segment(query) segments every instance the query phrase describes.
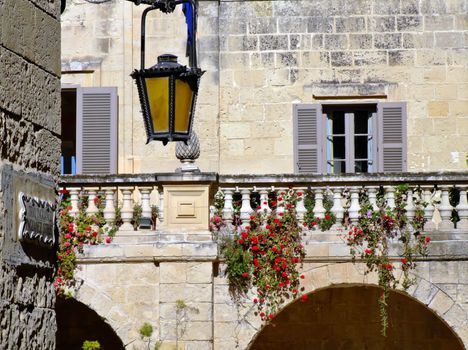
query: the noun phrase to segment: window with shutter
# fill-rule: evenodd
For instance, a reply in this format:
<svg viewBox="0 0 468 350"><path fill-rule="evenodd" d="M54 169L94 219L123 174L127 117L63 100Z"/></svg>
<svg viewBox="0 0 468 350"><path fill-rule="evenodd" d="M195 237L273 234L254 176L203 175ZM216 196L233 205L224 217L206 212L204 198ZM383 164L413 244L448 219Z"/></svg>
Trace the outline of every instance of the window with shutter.
<svg viewBox="0 0 468 350"><path fill-rule="evenodd" d="M295 170L298 173L322 173L322 152L321 148L323 144L320 139L321 133L318 132L322 129L321 116L321 106L312 104L303 104L299 105L294 105L294 126L295 138L294 136Z"/></svg>
<svg viewBox="0 0 468 350"><path fill-rule="evenodd" d="M302 104L294 106L294 137L295 173L329 173L338 174L342 173L397 172L406 171L406 109L404 103L372 103L364 104Z"/></svg>
<svg viewBox="0 0 468 350"><path fill-rule="evenodd" d="M384 172L401 172L406 171L406 165L407 161L406 152L406 104L399 102L378 103L379 133L379 171Z"/></svg>
<svg viewBox="0 0 468 350"><path fill-rule="evenodd" d="M76 168L78 174L113 174L117 173L117 88L111 87L101 87L97 88L77 88L77 97L76 158L77 167Z"/></svg>

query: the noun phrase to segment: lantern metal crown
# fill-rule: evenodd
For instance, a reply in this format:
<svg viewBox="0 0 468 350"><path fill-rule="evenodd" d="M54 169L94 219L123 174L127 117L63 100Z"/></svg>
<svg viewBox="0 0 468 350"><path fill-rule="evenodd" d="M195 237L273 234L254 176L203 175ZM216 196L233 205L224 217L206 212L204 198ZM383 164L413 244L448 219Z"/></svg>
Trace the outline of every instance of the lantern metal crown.
<svg viewBox="0 0 468 350"><path fill-rule="evenodd" d="M130 0L136 4L144 3L151 5L143 11L141 22L141 70L134 70L131 75L136 83L140 100L148 142L152 140L162 141L164 145L171 141L182 141L187 142L191 133L200 78L204 72L197 66L196 45L196 35L197 5L195 0L166 0L146 1ZM156 64L149 68L145 68L145 31L146 17L149 12L158 9L165 13L172 13L178 4L184 4L187 20L189 26L188 31L190 33L188 51L190 68L177 63L177 56L166 54L159 56Z"/></svg>

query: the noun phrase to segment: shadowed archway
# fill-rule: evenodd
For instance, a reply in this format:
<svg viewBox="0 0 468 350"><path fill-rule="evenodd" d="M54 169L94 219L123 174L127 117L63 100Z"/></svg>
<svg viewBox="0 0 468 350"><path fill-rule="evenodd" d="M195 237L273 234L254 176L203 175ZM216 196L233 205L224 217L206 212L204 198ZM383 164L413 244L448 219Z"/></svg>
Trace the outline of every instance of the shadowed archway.
<svg viewBox="0 0 468 350"><path fill-rule="evenodd" d="M72 298L65 299L63 298L57 298L56 306L57 328L56 341L57 339L57 350L82 350L82 345L85 340L98 340L103 350L124 350L124 345L121 340L110 326L105 321L101 316L84 304Z"/></svg>
<svg viewBox="0 0 468 350"><path fill-rule="evenodd" d="M389 327L387 337L380 336L380 321L377 301L381 291L378 287L370 286L349 286L341 285L320 290L311 294L309 299L306 303L296 302L288 306L278 314L273 323L263 328L252 343L250 350L275 350L289 349L300 350L304 349L337 350L341 349L354 350L374 349L391 350L395 349L408 350L422 349L427 350L464 350L462 342L445 322L423 304L401 293L391 292L389 303Z"/></svg>

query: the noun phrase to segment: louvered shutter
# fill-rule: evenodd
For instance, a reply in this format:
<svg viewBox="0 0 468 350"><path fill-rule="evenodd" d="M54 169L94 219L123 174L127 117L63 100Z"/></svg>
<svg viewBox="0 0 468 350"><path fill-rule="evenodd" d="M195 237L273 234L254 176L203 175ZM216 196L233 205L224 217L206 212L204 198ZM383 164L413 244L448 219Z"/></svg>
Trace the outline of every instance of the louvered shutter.
<svg viewBox="0 0 468 350"><path fill-rule="evenodd" d="M295 172L300 174L305 173L322 173L324 168L322 162L323 162L322 151L322 143L321 136L324 135L324 130L322 130L322 122L321 106L313 104L300 104L294 105L293 114L294 142Z"/></svg>
<svg viewBox="0 0 468 350"><path fill-rule="evenodd" d="M111 87L102 87L98 88L77 88L77 147L76 151L77 157L77 174L113 174L117 173L117 88Z"/></svg>
<svg viewBox="0 0 468 350"><path fill-rule="evenodd" d="M379 151L379 172L404 172L407 168L407 159L406 144L407 140L406 125L406 103L401 102L378 103L378 123L379 133L378 137Z"/></svg>

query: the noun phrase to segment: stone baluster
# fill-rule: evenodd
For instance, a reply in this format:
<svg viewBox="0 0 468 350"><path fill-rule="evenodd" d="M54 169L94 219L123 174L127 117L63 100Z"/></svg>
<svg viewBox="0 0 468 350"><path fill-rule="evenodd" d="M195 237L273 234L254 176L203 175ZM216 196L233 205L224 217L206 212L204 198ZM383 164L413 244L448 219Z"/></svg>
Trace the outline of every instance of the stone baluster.
<svg viewBox="0 0 468 350"><path fill-rule="evenodd" d="M283 188L278 188L277 193L277 210L276 210L278 214L283 213L284 213L285 209L284 204L284 197L283 193L285 193L285 189ZM279 200L280 199L282 200Z"/></svg>
<svg viewBox="0 0 468 350"><path fill-rule="evenodd" d="M359 201L359 188L357 187L351 187L350 192L350 205L348 209L349 217L352 224L356 224L358 222L359 214L360 209L361 209Z"/></svg>
<svg viewBox="0 0 468 350"><path fill-rule="evenodd" d="M116 187L106 187L104 191L105 191L105 206L103 212L104 218L108 226L114 223L115 223L116 217L115 205L114 200Z"/></svg>
<svg viewBox="0 0 468 350"><path fill-rule="evenodd" d="M433 186L422 186L423 192L423 198L426 205L424 209L424 215L425 221L424 230L431 231L436 229L436 227L434 222L433 219L432 221L435 208L432 202L432 194Z"/></svg>
<svg viewBox="0 0 468 350"><path fill-rule="evenodd" d="M79 211L78 202L79 204L79 196L81 188L79 187L74 187L72 188L68 188L68 190L70 194L71 210L69 211L72 216L77 216L77 215Z"/></svg>
<svg viewBox="0 0 468 350"><path fill-rule="evenodd" d="M268 203L269 199L268 194L268 190L265 188L263 188L259 190L260 196L260 211L263 213L269 213L271 212L271 208L270 208Z"/></svg>
<svg viewBox="0 0 468 350"><path fill-rule="evenodd" d="M133 203L132 196L134 188L132 187L121 187L122 195L122 202L123 202L121 210L121 218L123 223L119 230L124 231L133 230L133 226L131 223L133 216Z"/></svg>
<svg viewBox="0 0 468 350"><path fill-rule="evenodd" d="M242 188L240 192L241 192L242 198L242 204L240 210L240 218L244 226L248 226L250 221L250 216L253 211L253 210L250 203L251 199L250 197L251 191L250 189L246 188Z"/></svg>
<svg viewBox="0 0 468 350"><path fill-rule="evenodd" d="M158 219L160 223L163 223L164 221L165 216L164 197L164 191L163 187L160 187L158 190L159 195L158 214Z"/></svg>
<svg viewBox="0 0 468 350"><path fill-rule="evenodd" d="M151 211L150 198L151 192L153 188L149 186L147 187L140 187L138 188L141 195L142 216L140 222L140 229L151 229Z"/></svg>
<svg viewBox="0 0 468 350"><path fill-rule="evenodd" d="M222 218L230 223L232 223L233 219L234 208L233 207L233 197L234 189L232 188L227 188L222 190L224 193L224 206L222 216Z"/></svg>
<svg viewBox="0 0 468 350"><path fill-rule="evenodd" d="M371 203L372 208L374 211L378 211L377 199L377 195L378 187L374 186L371 186L367 187L367 192L370 205Z"/></svg>
<svg viewBox="0 0 468 350"><path fill-rule="evenodd" d="M393 186L386 186L384 187L385 191L386 205L388 209L393 209L396 207L395 198L395 187Z"/></svg>
<svg viewBox="0 0 468 350"><path fill-rule="evenodd" d="M457 229L464 230L468 230L468 211L467 190L468 186L466 185L459 185L455 186L459 189L459 203L456 207L457 212L460 219L461 220L457 222Z"/></svg>
<svg viewBox="0 0 468 350"><path fill-rule="evenodd" d="M415 209L413 197L413 190L408 188L405 208L406 210L406 215L408 219L409 223L410 222L414 219L415 215Z"/></svg>
<svg viewBox="0 0 468 350"><path fill-rule="evenodd" d="M95 187L91 187L86 189L88 196L88 206L86 210L86 213L89 215L95 215L99 210L97 206L96 205L97 192L99 188Z"/></svg>
<svg viewBox="0 0 468 350"><path fill-rule="evenodd" d="M305 188L298 188L296 189L297 199L296 210L296 214L298 221L302 224L304 221L304 217L307 211L304 204L305 198Z"/></svg>
<svg viewBox="0 0 468 350"><path fill-rule="evenodd" d="M324 218L325 214L325 209L323 205L323 189L319 188L318 188L314 190L315 196L315 205L313 209L314 217L323 218Z"/></svg>
<svg viewBox="0 0 468 350"><path fill-rule="evenodd" d="M449 198L449 188L451 188L447 185L442 185L441 187L440 185L441 195L441 202L438 208L441 218L441 222L439 226L440 231L441 230L449 230L454 228L453 224L450 220L452 213L453 208L450 203Z"/></svg>
<svg viewBox="0 0 468 350"><path fill-rule="evenodd" d="M344 208L342 204L342 200L341 189L342 188L336 187L334 188L333 189L333 205L331 209L331 212L335 215L336 219L336 223L333 225L332 229L337 229L342 227L342 223L344 215Z"/></svg>

